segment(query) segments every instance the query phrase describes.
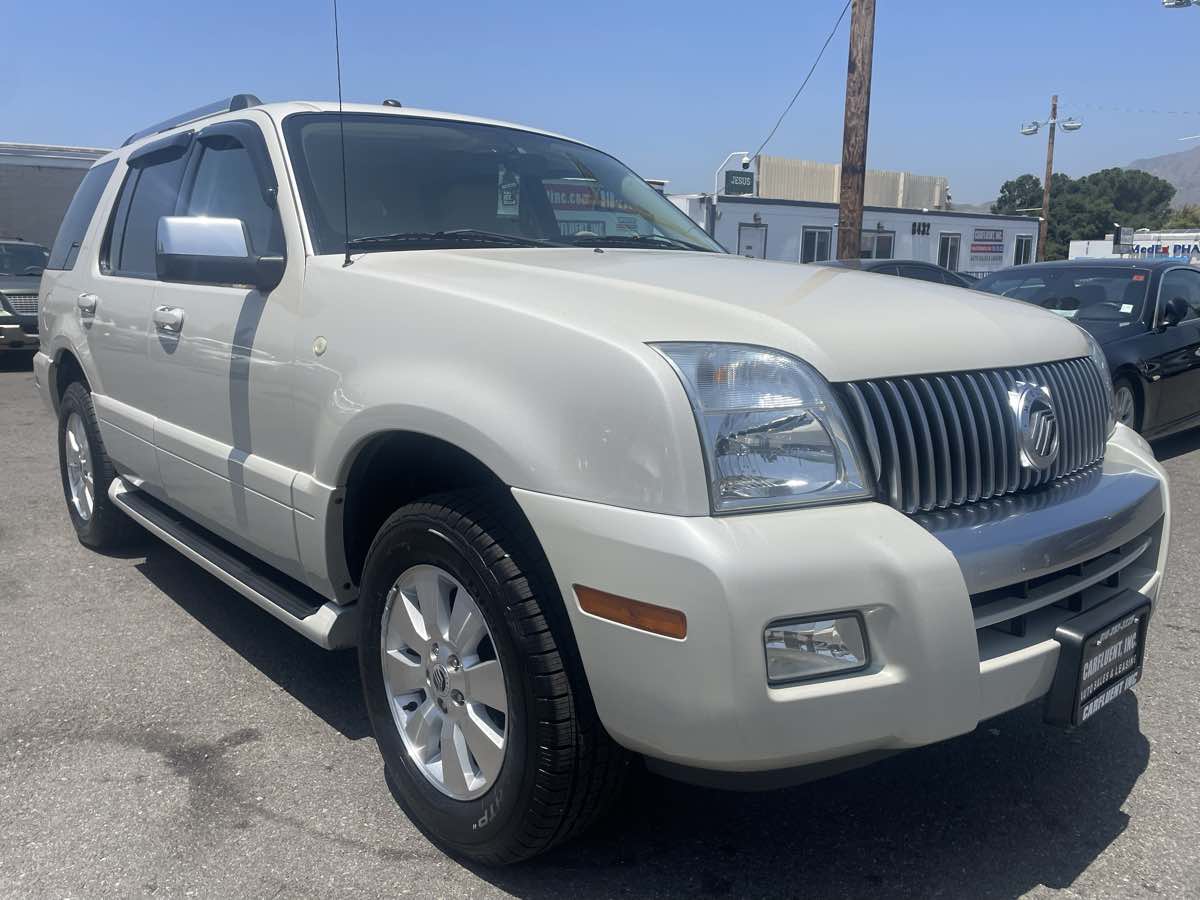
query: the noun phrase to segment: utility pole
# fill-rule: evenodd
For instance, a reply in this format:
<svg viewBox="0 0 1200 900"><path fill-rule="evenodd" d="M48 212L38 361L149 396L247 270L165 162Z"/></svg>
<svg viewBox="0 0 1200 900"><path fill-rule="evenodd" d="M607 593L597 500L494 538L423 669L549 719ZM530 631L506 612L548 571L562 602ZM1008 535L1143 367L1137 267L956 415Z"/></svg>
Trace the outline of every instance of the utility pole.
<svg viewBox="0 0 1200 900"><path fill-rule="evenodd" d="M1052 96L1049 124L1048 144L1041 216L1042 220L1040 224L1037 257L1037 261L1044 261L1049 221L1050 194L1053 169L1053 158L1057 117L1058 94Z"/></svg>
<svg viewBox="0 0 1200 900"><path fill-rule="evenodd" d="M860 258L865 180L875 13L875 0L853 0L845 101L843 151L840 181L840 195L837 255L839 259L855 259Z"/></svg>

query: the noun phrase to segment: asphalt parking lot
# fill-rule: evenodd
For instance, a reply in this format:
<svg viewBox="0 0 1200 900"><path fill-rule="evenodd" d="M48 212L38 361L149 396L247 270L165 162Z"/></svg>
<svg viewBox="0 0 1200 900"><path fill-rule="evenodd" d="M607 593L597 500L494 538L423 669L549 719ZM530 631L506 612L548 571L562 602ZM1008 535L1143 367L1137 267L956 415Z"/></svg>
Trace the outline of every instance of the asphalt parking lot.
<svg viewBox="0 0 1200 900"><path fill-rule="evenodd" d="M1172 569L1153 623L1144 682L1085 728L1070 735L1041 725L1039 708L1019 709L959 738L818 783L768 794L731 794L691 788L637 773L613 818L588 837L533 863L504 870L467 868L441 854L408 822L389 795L363 707L353 653L324 653L152 538L123 556L99 556L77 545L63 507L52 420L34 393L27 356L0 358L0 894L14 897L189 896L203 897L564 896L1005 897L1200 896L1200 617L1194 592L1200 567L1200 431L1168 440L1155 447L1174 479Z"/></svg>

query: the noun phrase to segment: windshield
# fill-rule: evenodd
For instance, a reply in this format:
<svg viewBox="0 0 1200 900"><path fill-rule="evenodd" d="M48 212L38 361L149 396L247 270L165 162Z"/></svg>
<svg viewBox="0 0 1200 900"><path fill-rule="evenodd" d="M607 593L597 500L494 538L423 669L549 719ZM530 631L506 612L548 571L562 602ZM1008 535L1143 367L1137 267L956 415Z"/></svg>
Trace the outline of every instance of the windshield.
<svg viewBox="0 0 1200 900"><path fill-rule="evenodd" d="M611 156L573 142L499 126L402 116L348 113L344 121L350 237L356 251L375 249L397 250L477 246L622 246L721 252L721 248L676 206ZM296 114L285 120L285 134L316 253L340 253L346 245L338 114Z"/></svg>
<svg viewBox="0 0 1200 900"><path fill-rule="evenodd" d="M48 256L48 251L44 246L28 243L0 242L0 275L40 275L46 264Z"/></svg>
<svg viewBox="0 0 1200 900"><path fill-rule="evenodd" d="M1073 266L1022 270L1017 268L999 272L983 279L975 285L975 289L1036 304L1065 317L1085 321L1134 322L1142 315L1149 283L1149 271L1144 269Z"/></svg>

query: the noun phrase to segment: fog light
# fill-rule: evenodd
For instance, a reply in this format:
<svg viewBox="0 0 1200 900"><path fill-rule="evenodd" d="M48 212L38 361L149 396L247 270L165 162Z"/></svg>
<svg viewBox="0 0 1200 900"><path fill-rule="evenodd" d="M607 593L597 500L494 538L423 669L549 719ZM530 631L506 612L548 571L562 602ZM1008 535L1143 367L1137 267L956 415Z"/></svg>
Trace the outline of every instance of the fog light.
<svg viewBox="0 0 1200 900"><path fill-rule="evenodd" d="M868 665L869 657L865 631L861 618L857 613L847 613L808 621L780 621L769 624L763 632L769 684L776 685L794 681L844 674L863 669Z"/></svg>

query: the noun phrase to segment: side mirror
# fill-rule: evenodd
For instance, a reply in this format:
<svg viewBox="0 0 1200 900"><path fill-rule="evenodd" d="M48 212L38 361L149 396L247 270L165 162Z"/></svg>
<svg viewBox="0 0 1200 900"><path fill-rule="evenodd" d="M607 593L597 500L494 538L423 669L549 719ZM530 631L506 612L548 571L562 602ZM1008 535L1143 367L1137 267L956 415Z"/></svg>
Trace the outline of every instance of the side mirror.
<svg viewBox="0 0 1200 900"><path fill-rule="evenodd" d="M160 218L157 231L156 268L158 279L164 281L221 285L250 285L265 293L277 286L283 277L285 265L284 257L261 257L254 254L250 237L245 225L240 219L224 218L164 216Z"/></svg>
<svg viewBox="0 0 1200 900"><path fill-rule="evenodd" d="M1164 323L1168 326L1175 326L1186 319L1190 311L1190 307L1186 300L1180 297L1175 297L1168 301L1164 308Z"/></svg>

